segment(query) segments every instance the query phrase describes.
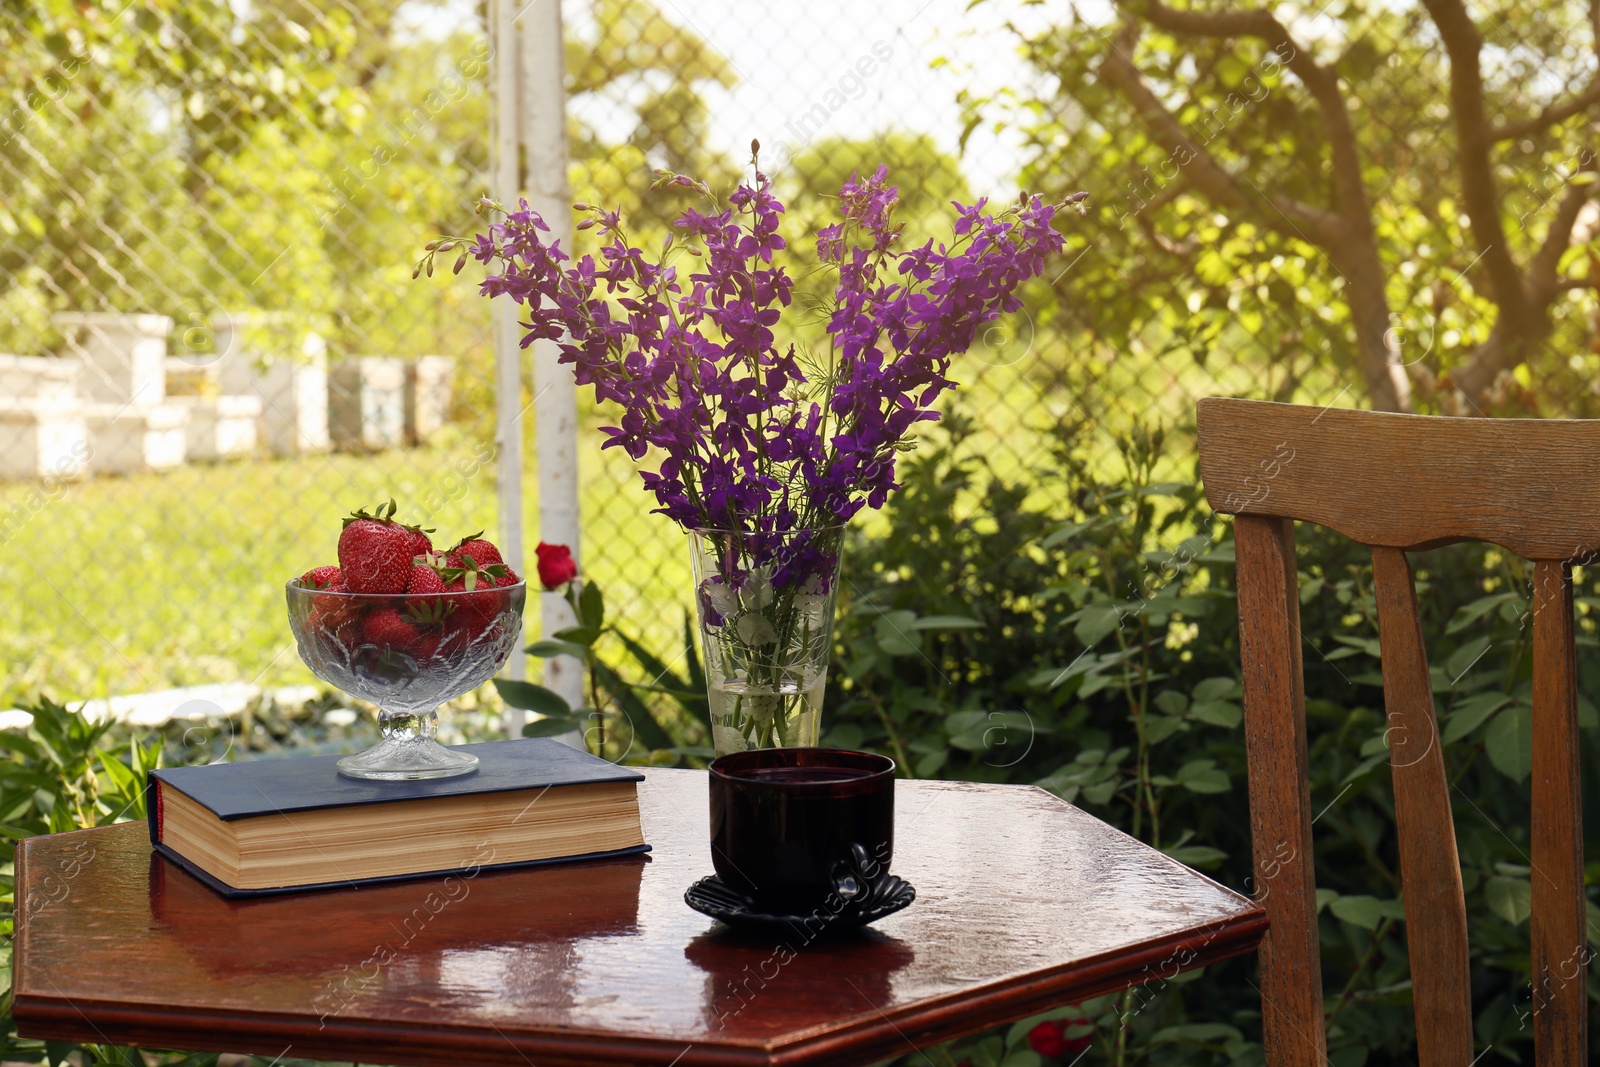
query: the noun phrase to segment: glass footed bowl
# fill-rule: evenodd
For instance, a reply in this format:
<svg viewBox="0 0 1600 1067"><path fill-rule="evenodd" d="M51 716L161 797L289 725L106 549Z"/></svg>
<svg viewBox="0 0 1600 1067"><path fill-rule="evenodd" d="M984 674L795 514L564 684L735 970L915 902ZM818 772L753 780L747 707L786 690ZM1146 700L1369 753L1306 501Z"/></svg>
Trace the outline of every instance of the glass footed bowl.
<svg viewBox="0 0 1600 1067"><path fill-rule="evenodd" d="M435 739L438 705L481 686L498 672L518 646L526 593L525 582L506 587L431 594L376 594L326 591L303 586L296 578L285 585L289 619L301 658L320 679L355 697L377 704L381 739L375 746L338 761L339 773L352 777L379 780L407 780L449 777L473 771L478 758L440 745Z"/></svg>

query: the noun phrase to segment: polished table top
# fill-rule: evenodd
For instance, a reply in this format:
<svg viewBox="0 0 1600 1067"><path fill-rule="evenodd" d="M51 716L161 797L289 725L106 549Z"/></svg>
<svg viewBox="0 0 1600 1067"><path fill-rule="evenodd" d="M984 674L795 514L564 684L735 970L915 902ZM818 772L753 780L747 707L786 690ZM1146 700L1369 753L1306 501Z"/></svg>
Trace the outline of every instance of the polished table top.
<svg viewBox="0 0 1600 1067"><path fill-rule="evenodd" d="M123 824L19 842L13 1012L23 1036L401 1064L864 1064L1094 995L1250 951L1266 929L1262 908L1036 787L899 781L894 870L917 887L915 904L844 940L734 933L683 904L683 889L711 871L705 772L650 768L639 793L652 856L236 901L223 899L151 851L144 823Z"/></svg>

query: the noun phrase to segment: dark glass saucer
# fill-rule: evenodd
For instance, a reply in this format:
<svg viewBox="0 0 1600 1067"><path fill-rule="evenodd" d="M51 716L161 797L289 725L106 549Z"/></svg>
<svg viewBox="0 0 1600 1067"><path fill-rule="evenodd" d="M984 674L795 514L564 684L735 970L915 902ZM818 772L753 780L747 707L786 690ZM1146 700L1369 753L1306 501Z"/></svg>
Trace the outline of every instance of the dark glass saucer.
<svg viewBox="0 0 1600 1067"><path fill-rule="evenodd" d="M696 911L722 921L735 928L761 931L794 930L809 936L853 930L899 911L910 905L916 898L915 888L903 879L891 874L886 875L865 894L847 902L838 911L821 906L805 914L773 914L760 909L754 901L725 884L716 874L703 878L685 890L684 901Z"/></svg>

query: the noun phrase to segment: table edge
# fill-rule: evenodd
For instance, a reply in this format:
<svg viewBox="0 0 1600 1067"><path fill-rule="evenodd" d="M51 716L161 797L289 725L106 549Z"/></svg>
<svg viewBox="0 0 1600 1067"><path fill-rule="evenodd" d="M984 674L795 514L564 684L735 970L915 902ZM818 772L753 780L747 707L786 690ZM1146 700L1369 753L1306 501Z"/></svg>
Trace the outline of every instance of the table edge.
<svg viewBox="0 0 1600 1067"><path fill-rule="evenodd" d="M998 984L976 997L955 993L890 1012L862 1013L835 1025L799 1032L778 1043L690 1043L654 1036L623 1038L604 1031L503 1030L491 1024L456 1031L408 1020L333 1019L318 1029L327 1039L305 1041L309 1018L235 1009L222 1010L86 1001L28 991L14 984L12 1010L20 1037L121 1042L151 1047L286 1055L290 1048L321 1059L395 1050L389 1062L445 1067L471 1063L492 1064L507 1048L541 1065L617 1062L662 1065L725 1065L729 1067L788 1067L817 1062L873 1062L913 1044L944 1040L1027 1017L1055 1006L1173 976L1181 971L1244 955L1255 949L1268 925L1265 909L1256 904L1242 913L1181 931L1142 947L1131 959L1114 951ZM1129 980L1129 970L1140 965L1145 977Z"/></svg>

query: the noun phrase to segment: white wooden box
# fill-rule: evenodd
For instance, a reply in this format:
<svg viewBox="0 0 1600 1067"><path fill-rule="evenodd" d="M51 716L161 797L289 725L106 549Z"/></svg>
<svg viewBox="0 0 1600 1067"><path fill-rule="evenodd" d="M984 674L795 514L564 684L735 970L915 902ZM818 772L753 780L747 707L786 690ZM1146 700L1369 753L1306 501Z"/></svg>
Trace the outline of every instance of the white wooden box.
<svg viewBox="0 0 1600 1067"><path fill-rule="evenodd" d="M79 381L79 390L86 399L115 403L159 404L166 398L165 365L168 338L174 322L165 315L106 313L57 313L51 320L66 334L65 354L82 361L83 371Z"/></svg>
<svg viewBox="0 0 1600 1067"><path fill-rule="evenodd" d="M81 401L73 397L16 397L0 395L0 479L12 480L35 479L75 481L88 476L92 459L91 444Z"/></svg>
<svg viewBox="0 0 1600 1067"><path fill-rule="evenodd" d="M404 439L404 411L405 367L400 359L388 357L356 357L335 362L329 374L329 424L334 448L346 451L376 451L400 446Z"/></svg>
<svg viewBox="0 0 1600 1067"><path fill-rule="evenodd" d="M85 406L92 458L97 472L127 474L150 470L168 470L185 463L189 408L183 404L169 403L146 405L92 403Z"/></svg>
<svg viewBox="0 0 1600 1067"><path fill-rule="evenodd" d="M258 426L265 405L259 396L225 396L216 397L175 397L168 403L188 408L189 412L186 428L186 455L190 461L211 461L251 455L256 449L258 441Z"/></svg>
<svg viewBox="0 0 1600 1067"><path fill-rule="evenodd" d="M23 400L36 399L77 399L82 363L75 359L0 354L0 398Z"/></svg>
<svg viewBox="0 0 1600 1067"><path fill-rule="evenodd" d="M258 422L258 441L275 455L292 455L330 449L329 415L329 388L325 343L319 334L307 333L301 338L297 354L269 355L248 351L249 331L245 328L255 321L250 315L239 315L229 327L217 329L216 338L219 358L215 364L218 387L223 395L253 396L259 399L263 407Z"/></svg>
<svg viewBox="0 0 1600 1067"><path fill-rule="evenodd" d="M422 356L406 364L404 405L405 415L405 443L411 446L425 444L449 419L452 404L455 360L444 356Z"/></svg>

